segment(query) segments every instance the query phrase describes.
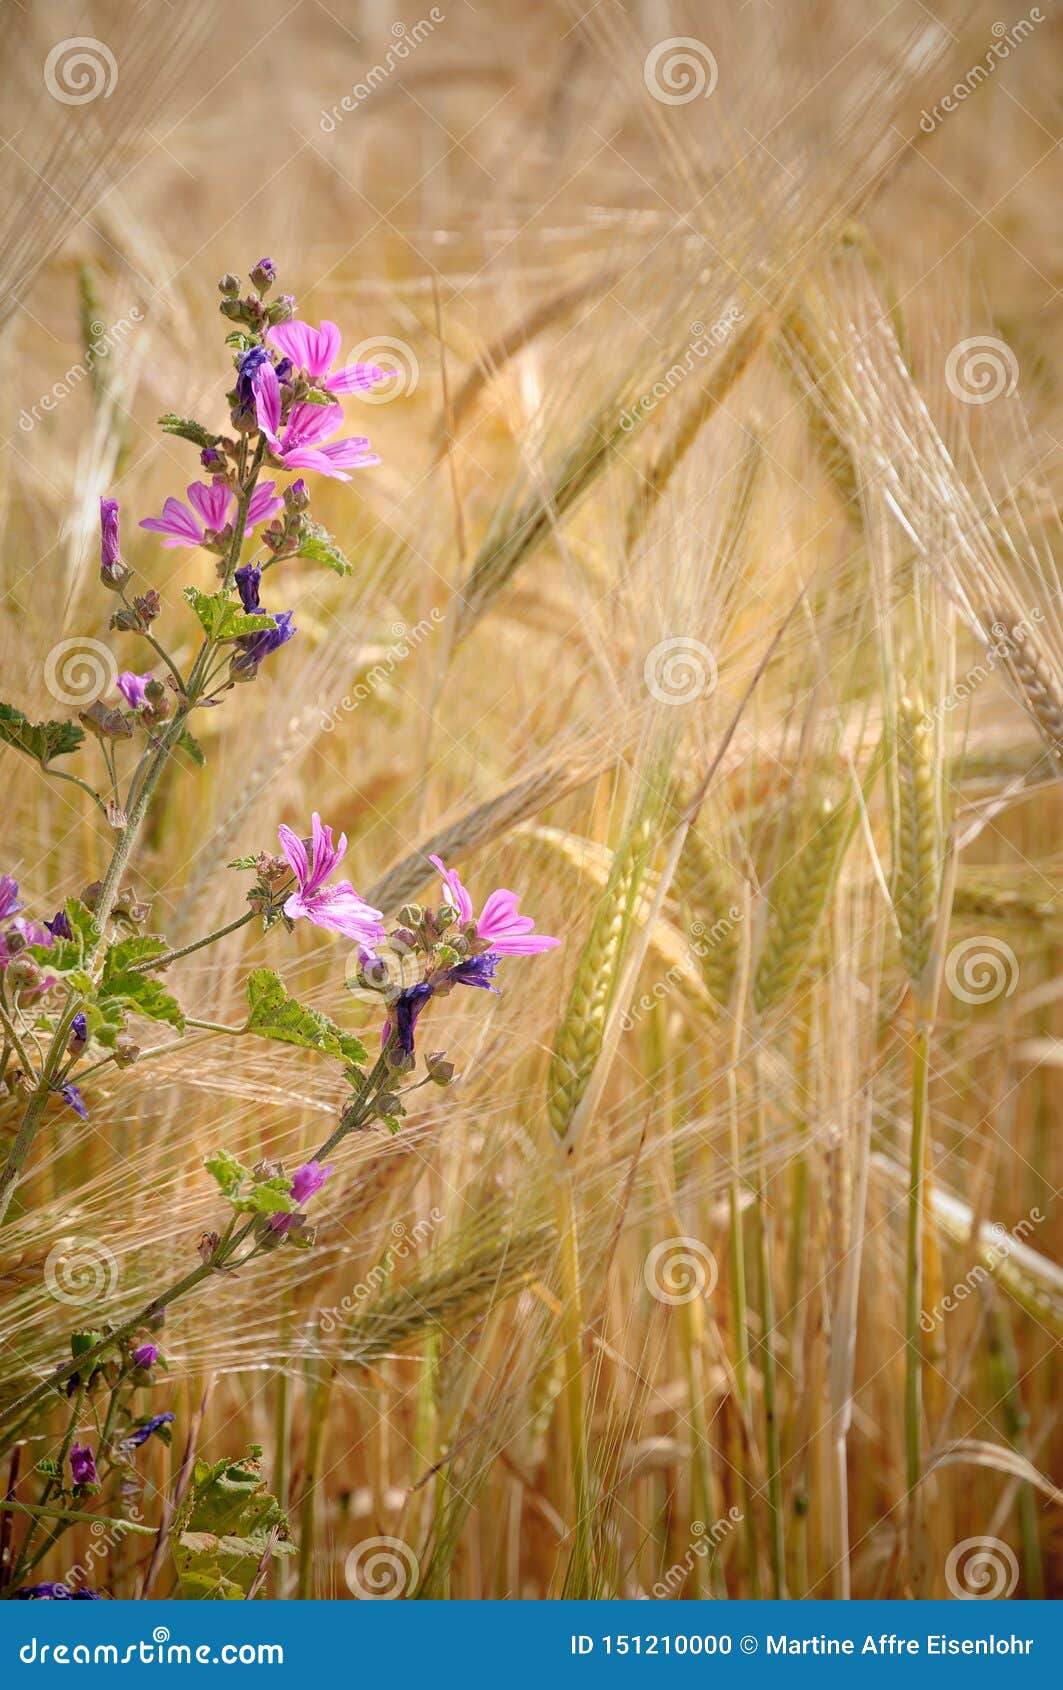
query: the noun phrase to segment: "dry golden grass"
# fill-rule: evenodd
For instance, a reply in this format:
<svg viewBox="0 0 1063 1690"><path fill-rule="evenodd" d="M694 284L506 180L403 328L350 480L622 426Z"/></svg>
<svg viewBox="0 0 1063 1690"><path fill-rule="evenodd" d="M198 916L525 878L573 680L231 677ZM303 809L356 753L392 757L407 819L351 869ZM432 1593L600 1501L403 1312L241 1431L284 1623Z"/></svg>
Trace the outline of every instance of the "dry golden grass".
<svg viewBox="0 0 1063 1690"><path fill-rule="evenodd" d="M334 111L394 39L359 10L236 1L224 8L90 7L120 66L115 100L65 107L42 91L39 65L65 30L60 6L2 21L18 64L3 125L6 425L0 661L5 698L46 714L45 660L59 639L107 635L94 561L96 499L121 497L130 562L161 591L173 627L203 556L157 550L133 523L194 477L190 450L152 429L164 409L214 419L225 383L214 279L271 251L306 317L340 322L347 350L399 345L408 391L363 413L383 467L320 492L318 512L356 564L353 578L290 573L299 632L279 666L202 722L207 767L164 782L133 877L174 946L239 915L242 883L223 866L317 809L350 837L350 878L391 913L430 887L425 853L441 849L474 888L512 885L563 950L504 969L500 999L434 1004L432 1034L464 1071L456 1089L418 1091L402 1133L349 1140L319 1203L315 1250L271 1257L172 1309L162 1337L172 1371L150 1400L177 1413L174 1448L146 1447L137 1506L154 1525L189 1441L214 1460L257 1442L300 1549L268 1594L349 1597L376 1539L401 1539L410 1596L944 1596L953 1545L989 1539L1016 1596L1060 1593L1058 1345L1063 1330L1058 725L1063 683L1060 251L1048 216L1060 189L1059 19L1051 18L930 134L919 121L993 44L991 9L808 0L783 8L515 5L448 12L351 114ZM196 1032L174 1043L154 1029L150 1061L95 1082L89 1123L50 1115L0 1250L5 1401L61 1357L71 1321L116 1321L189 1265L218 1212L201 1160L212 1147L298 1161L331 1127L343 1087L302 1053ZM16 874L33 908L75 893L104 869L111 842L87 800L5 756L4 871ZM343 987L344 943L249 928L174 965L168 978L196 1018L238 1023L249 969L275 965L298 995L355 1028L368 1013ZM710 99L653 100L642 68L665 26L711 45L720 75ZM65 1237L101 1240L118 1265L107 1300L73 1313L48 1295L44 1261ZM115 1596L143 1593L152 1543L127 1537L89 1579ZM1006 390L968 404L953 349L990 336ZM95 383L73 376L84 319L132 323ZM84 1527L59 1542L37 1576L63 1578L92 1542ZM20 1472L57 1447L59 1416L30 1427ZM35 422L32 407L61 379L71 390Z"/></svg>

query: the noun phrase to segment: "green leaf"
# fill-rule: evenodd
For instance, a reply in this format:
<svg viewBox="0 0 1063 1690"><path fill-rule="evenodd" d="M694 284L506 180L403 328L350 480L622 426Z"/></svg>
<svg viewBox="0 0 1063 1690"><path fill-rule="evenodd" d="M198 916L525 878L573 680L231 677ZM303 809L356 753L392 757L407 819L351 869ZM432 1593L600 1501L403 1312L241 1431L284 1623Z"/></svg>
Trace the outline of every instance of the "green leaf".
<svg viewBox="0 0 1063 1690"><path fill-rule="evenodd" d="M184 418L172 413L166 413L158 419L159 426L167 433L184 439L202 448L217 445L223 436L208 431L194 419Z"/></svg>
<svg viewBox="0 0 1063 1690"><path fill-rule="evenodd" d="M253 971L248 981L249 1020L248 1031L258 1035L310 1049L339 1058L350 1064L359 1065L366 1061L366 1049L354 1035L346 1033L326 1016L290 997L277 975L267 968Z"/></svg>
<svg viewBox="0 0 1063 1690"><path fill-rule="evenodd" d="M79 991L92 990L92 982L83 971L86 950L94 948L99 941L100 930L91 912L76 898L66 900L65 911L71 926L72 936L70 940L55 938L50 947L34 946L29 948L29 954L38 962L47 966L49 972L63 977Z"/></svg>
<svg viewBox="0 0 1063 1690"><path fill-rule="evenodd" d="M184 589L184 596L195 612L207 636L216 641L231 639L273 628L275 624L273 616L268 614L245 614L223 589L210 596L193 586Z"/></svg>
<svg viewBox="0 0 1063 1690"><path fill-rule="evenodd" d="M279 1559L294 1552L283 1510L266 1488L261 1475L261 1448L253 1444L239 1462L221 1461L213 1465L201 1460L196 1462L189 1492L175 1519L169 1538L183 1598L245 1600L264 1556Z"/></svg>
<svg viewBox="0 0 1063 1690"><path fill-rule="evenodd" d="M230 861L227 866L233 869L244 870L256 868L259 860L257 855L250 855Z"/></svg>
<svg viewBox="0 0 1063 1690"><path fill-rule="evenodd" d="M198 741L188 730L183 729L179 738L178 745L190 757L197 767L203 768L206 760L205 755Z"/></svg>
<svg viewBox="0 0 1063 1690"><path fill-rule="evenodd" d="M238 1159L226 1150L222 1150L205 1159L204 1166L216 1181L223 1195L228 1199L232 1200L238 1197L244 1181L250 1178L250 1173Z"/></svg>
<svg viewBox="0 0 1063 1690"><path fill-rule="evenodd" d="M323 565L340 575L350 575L353 571L353 566L332 537L322 526L308 522L300 540L297 555Z"/></svg>
<svg viewBox="0 0 1063 1690"><path fill-rule="evenodd" d="M22 712L7 704L0 702L0 740L28 755L45 769L52 758L69 755L78 750L85 738L84 730L72 722L53 720L33 724Z"/></svg>
<svg viewBox="0 0 1063 1690"><path fill-rule="evenodd" d="M180 1032L184 1032L185 1022L181 1006L159 981L146 972L135 972L135 965L149 963L169 949L165 940L156 935L133 934L113 944L106 953L100 982L98 1002L101 1010L113 1024L115 1007L172 1025Z"/></svg>

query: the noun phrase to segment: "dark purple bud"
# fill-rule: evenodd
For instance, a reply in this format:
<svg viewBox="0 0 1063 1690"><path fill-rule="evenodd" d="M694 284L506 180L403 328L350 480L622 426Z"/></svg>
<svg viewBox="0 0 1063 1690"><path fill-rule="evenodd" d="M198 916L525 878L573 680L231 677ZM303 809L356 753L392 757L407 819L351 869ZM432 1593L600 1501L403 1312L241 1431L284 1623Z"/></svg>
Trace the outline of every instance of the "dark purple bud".
<svg viewBox="0 0 1063 1690"><path fill-rule="evenodd" d="M89 1446L81 1446L74 1444L70 1451L70 1463L74 1486L91 1485L97 1484L97 1472L93 1452Z"/></svg>
<svg viewBox="0 0 1063 1690"><path fill-rule="evenodd" d="M154 1343L146 1342L133 1350L131 1358L134 1366L141 1369L150 1369L157 1363L159 1354L158 1348Z"/></svg>
<svg viewBox="0 0 1063 1690"><path fill-rule="evenodd" d="M78 1087L72 1083L67 1083L61 1087L61 1095L66 1103L71 1107L82 1120L88 1120L88 1111Z"/></svg>
<svg viewBox="0 0 1063 1690"><path fill-rule="evenodd" d="M72 1054L80 1054L87 1044L88 1038L87 1018L83 1012L79 1012L72 1020L68 1044Z"/></svg>
<svg viewBox="0 0 1063 1690"><path fill-rule="evenodd" d="M274 613L274 627L253 634L242 636L234 643L241 649L231 662L230 672L233 679L241 680L253 679L262 661L285 644L297 631L292 621L293 611Z"/></svg>
<svg viewBox="0 0 1063 1690"><path fill-rule="evenodd" d="M175 1417L174 1413L168 1411L152 1418L136 1427L123 1441L126 1446L132 1448L139 1448L154 1434L174 1421Z"/></svg>
<svg viewBox="0 0 1063 1690"><path fill-rule="evenodd" d="M16 1599L27 1600L47 1600L82 1599L101 1600L98 1593L83 1587L72 1593L63 1583L42 1583L16 1590L13 1594Z"/></svg>
<svg viewBox="0 0 1063 1690"><path fill-rule="evenodd" d="M255 614L260 610L259 593L262 570L253 564L247 564L235 571L235 580L245 614Z"/></svg>
<svg viewBox="0 0 1063 1690"><path fill-rule="evenodd" d="M46 919L44 925L55 938L66 940L73 940L73 933L66 910L61 908L51 920Z"/></svg>
<svg viewBox="0 0 1063 1690"><path fill-rule="evenodd" d="M290 511L302 511L308 508L310 501L310 494L305 480L300 477L288 485L283 494L286 509Z"/></svg>
<svg viewBox="0 0 1063 1690"><path fill-rule="evenodd" d="M203 468L210 474L224 473L227 466L225 455L215 447L209 446L202 449L200 455Z"/></svg>

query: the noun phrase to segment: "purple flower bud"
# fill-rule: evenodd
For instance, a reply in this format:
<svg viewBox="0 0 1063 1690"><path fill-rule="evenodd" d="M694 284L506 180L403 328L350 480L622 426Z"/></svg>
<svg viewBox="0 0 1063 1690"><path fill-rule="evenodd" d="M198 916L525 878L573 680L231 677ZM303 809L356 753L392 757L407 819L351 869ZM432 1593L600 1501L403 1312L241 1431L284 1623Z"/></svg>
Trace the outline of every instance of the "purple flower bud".
<svg viewBox="0 0 1063 1690"><path fill-rule="evenodd" d="M276 279L276 267L273 260L268 257L263 257L253 268L250 273L251 281L260 293L264 293L272 286Z"/></svg>
<svg viewBox="0 0 1063 1690"><path fill-rule="evenodd" d="M44 924L53 937L69 941L73 939L73 933L66 910L61 908L51 920L46 919Z"/></svg>
<svg viewBox="0 0 1063 1690"><path fill-rule="evenodd" d="M79 1088L72 1083L67 1083L60 1088L60 1093L64 1100L75 1112L83 1120L88 1120L88 1111Z"/></svg>
<svg viewBox="0 0 1063 1690"><path fill-rule="evenodd" d="M310 505L310 494L305 480L300 476L286 487L283 495L286 508L290 511L303 511Z"/></svg>
<svg viewBox="0 0 1063 1690"><path fill-rule="evenodd" d="M324 1166L313 1160L297 1168L290 1187L290 1194L295 1204L300 1205L317 1192L325 1182L335 1171L334 1165L330 1164Z"/></svg>
<svg viewBox="0 0 1063 1690"><path fill-rule="evenodd" d="M247 564L236 570L234 579L237 586L243 609L246 614L254 614L260 611L259 594L262 572L260 568L252 564Z"/></svg>
<svg viewBox="0 0 1063 1690"><path fill-rule="evenodd" d="M99 1593L83 1587L72 1593L64 1584L56 1582L46 1582L18 1589L13 1594L16 1599L27 1600L80 1599L101 1600Z"/></svg>
<svg viewBox="0 0 1063 1690"><path fill-rule="evenodd" d="M0 876L0 919L8 919L24 907L19 898L19 889L17 881L7 874Z"/></svg>
<svg viewBox="0 0 1063 1690"><path fill-rule="evenodd" d="M158 1348L154 1343L146 1342L132 1351L132 1361L135 1367L143 1369L151 1369L158 1360L159 1352Z"/></svg>
<svg viewBox="0 0 1063 1690"><path fill-rule="evenodd" d="M226 459L224 454L215 447L206 447L201 450L200 456L202 465L205 470L212 474L224 473L226 466Z"/></svg>
<svg viewBox="0 0 1063 1690"><path fill-rule="evenodd" d="M153 678L150 672L140 676L133 672L127 671L117 675L116 685L132 710L141 710L147 704L147 689Z"/></svg>
<svg viewBox="0 0 1063 1690"><path fill-rule="evenodd" d="M76 1486L96 1484L97 1480L97 1472L93 1452L89 1446L80 1446L75 1444L70 1451L70 1462L73 1481Z"/></svg>
<svg viewBox="0 0 1063 1690"><path fill-rule="evenodd" d="M152 1418L135 1428L124 1441L125 1446L133 1448L139 1448L155 1433L165 1426L173 1422L175 1418L174 1413L167 1411Z"/></svg>
<svg viewBox="0 0 1063 1690"><path fill-rule="evenodd" d="M100 576L104 584L117 590L129 579L131 572L120 558L119 507L117 499L100 498L101 548Z"/></svg>

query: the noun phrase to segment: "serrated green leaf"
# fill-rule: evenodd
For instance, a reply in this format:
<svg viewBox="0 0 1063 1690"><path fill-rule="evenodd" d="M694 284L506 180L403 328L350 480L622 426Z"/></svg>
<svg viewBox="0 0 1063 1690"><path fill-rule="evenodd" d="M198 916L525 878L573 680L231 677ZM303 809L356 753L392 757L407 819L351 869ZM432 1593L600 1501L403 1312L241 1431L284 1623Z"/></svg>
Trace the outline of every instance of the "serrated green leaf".
<svg viewBox="0 0 1063 1690"><path fill-rule="evenodd" d="M248 981L249 1022L247 1030L258 1035L337 1057L350 1064L359 1065L366 1061L366 1049L354 1035L346 1033L326 1016L290 997L277 975L269 969L260 969L253 972Z"/></svg>
<svg viewBox="0 0 1063 1690"><path fill-rule="evenodd" d="M237 1197L245 1180L251 1177L249 1171L233 1154L224 1149L205 1159L204 1164L205 1170L216 1180L223 1195L231 1200Z"/></svg>
<svg viewBox="0 0 1063 1690"><path fill-rule="evenodd" d="M353 573L353 567L332 536L320 525L308 523L299 543L297 555L325 566L341 576Z"/></svg>
<svg viewBox="0 0 1063 1690"><path fill-rule="evenodd" d="M185 1027L184 1015L180 1005L170 992L147 972L135 972L135 965L148 963L167 952L167 942L157 935L133 934L114 943L106 953L99 987L98 1004L113 1025L115 1005L153 1020L164 1022L183 1032Z"/></svg>
<svg viewBox="0 0 1063 1690"><path fill-rule="evenodd" d="M93 991L92 980L82 969L86 950L94 949L99 940L100 930L91 912L79 900L72 898L66 901L64 908L71 927L72 936L70 940L55 938L50 946L32 946L28 952L36 961L47 966L49 972L63 976L67 983L79 991Z"/></svg>
<svg viewBox="0 0 1063 1690"><path fill-rule="evenodd" d="M242 870L251 869L256 867L258 862L258 855L250 855L230 861L227 866L233 869Z"/></svg>
<svg viewBox="0 0 1063 1690"><path fill-rule="evenodd" d="M223 589L211 596L192 586L184 588L184 596L195 612L207 636L216 641L232 639L273 628L276 622L271 614L245 614Z"/></svg>
<svg viewBox="0 0 1063 1690"><path fill-rule="evenodd" d="M79 749L85 738L84 730L73 722L53 720L37 723L31 722L21 711L5 703L0 703L0 740L34 759L44 769L54 757L70 755Z"/></svg>
<svg viewBox="0 0 1063 1690"><path fill-rule="evenodd" d="M260 1447L252 1445L240 1462L221 1461L213 1465L197 1460L188 1494L175 1518L169 1539L183 1597L197 1599L245 1599L264 1556L279 1558L292 1553L286 1518L275 1498L266 1490L260 1468Z"/></svg>
<svg viewBox="0 0 1063 1690"><path fill-rule="evenodd" d="M223 436L208 431L194 419L184 418L173 413L166 413L158 419L159 426L167 433L184 439L202 448L217 445Z"/></svg>

